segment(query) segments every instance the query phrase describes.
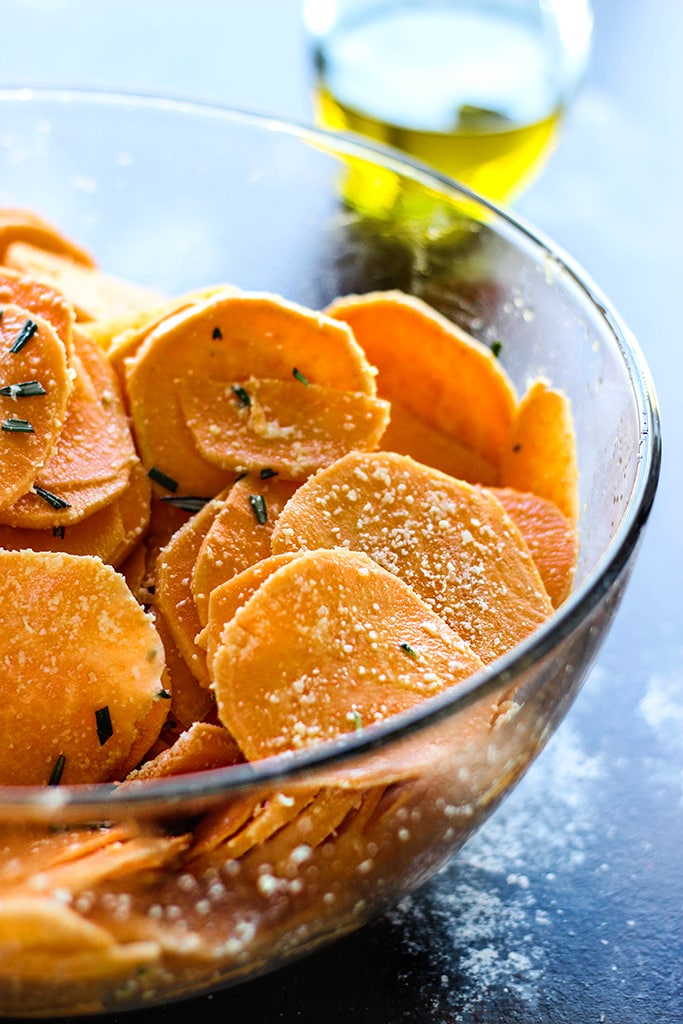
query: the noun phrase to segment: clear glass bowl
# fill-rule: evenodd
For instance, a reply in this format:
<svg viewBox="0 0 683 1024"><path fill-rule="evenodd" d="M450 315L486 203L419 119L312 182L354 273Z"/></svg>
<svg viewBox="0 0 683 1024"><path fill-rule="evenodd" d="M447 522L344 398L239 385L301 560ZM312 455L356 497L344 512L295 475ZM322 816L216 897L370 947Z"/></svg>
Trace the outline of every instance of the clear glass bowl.
<svg viewBox="0 0 683 1024"><path fill-rule="evenodd" d="M225 109L160 99L63 91L6 90L0 94L0 205L34 207L95 253L102 268L174 294L218 281L277 293L317 309L344 292L396 287L421 296L485 341L503 339L502 361L521 393L529 379L543 374L570 396L575 417L580 469L580 559L573 594L540 630L468 683L364 734L288 757L141 784L137 787L5 787L0 793L0 1002L2 1015L73 1015L126 1009L210 990L268 971L362 925L429 878L476 830L530 765L573 702L619 603L655 493L660 459L659 419L652 384L634 339L583 272L538 234L449 181L400 157L317 131ZM252 800L243 853L218 847L192 858L185 847L209 815L228 814ZM369 189L376 171L382 190L391 177L392 203L348 203L348 177L360 173ZM23 933L40 936L17 962L12 941ZM489 726L489 705L507 700L506 710ZM337 809L317 816L321 798Z"/></svg>

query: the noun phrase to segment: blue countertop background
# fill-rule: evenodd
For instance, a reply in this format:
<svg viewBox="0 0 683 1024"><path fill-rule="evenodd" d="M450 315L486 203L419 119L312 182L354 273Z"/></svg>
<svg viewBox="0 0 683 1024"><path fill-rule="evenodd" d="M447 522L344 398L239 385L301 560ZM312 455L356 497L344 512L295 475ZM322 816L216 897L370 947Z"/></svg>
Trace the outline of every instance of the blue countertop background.
<svg viewBox="0 0 683 1024"><path fill-rule="evenodd" d="M446 869L413 897L361 933L269 977L189 1002L108 1019L135 1024L158 1024L199 1016L206 1022L229 1020L388 1024L680 1024L683 1020L683 539L683 369L681 260L683 216L679 185L683 163L683 6L676 0L595 0L594 54L587 78L565 125L562 141L539 181L515 204L515 210L582 264L636 335L650 364L662 406L665 459L659 494L630 588L587 683L564 723L518 788ZM295 0L196 0L191 4L167 0L0 0L0 84L79 85L178 95L310 121L309 72L300 8Z"/></svg>

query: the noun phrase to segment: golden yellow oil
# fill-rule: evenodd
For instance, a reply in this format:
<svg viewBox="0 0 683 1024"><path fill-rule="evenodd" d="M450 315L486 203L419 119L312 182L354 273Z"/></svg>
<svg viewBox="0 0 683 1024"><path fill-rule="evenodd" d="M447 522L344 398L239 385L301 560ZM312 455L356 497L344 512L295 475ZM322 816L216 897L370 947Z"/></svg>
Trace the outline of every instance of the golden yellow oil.
<svg viewBox="0 0 683 1024"><path fill-rule="evenodd" d="M532 18L526 11L536 10L533 3L521 4L521 16L514 5L466 0L405 0L401 3L350 3L351 14L335 23L316 43L315 115L319 124L336 131L349 131L401 150L496 202L507 203L539 173L556 140L563 104L556 73L559 62L549 25L542 21L542 3ZM374 190L378 207L386 205L392 178L373 173L373 182L363 179L356 166L351 186L363 196L361 204L367 211Z"/></svg>
<svg viewBox="0 0 683 1024"><path fill-rule="evenodd" d="M557 108L546 117L530 124L502 124L487 111L468 111L467 123L448 132L422 130L391 123L344 105L322 84L317 87L315 98L315 112L318 123L333 130L356 132L380 144L397 148L496 202L507 202L524 188L537 175L555 144L561 113Z"/></svg>

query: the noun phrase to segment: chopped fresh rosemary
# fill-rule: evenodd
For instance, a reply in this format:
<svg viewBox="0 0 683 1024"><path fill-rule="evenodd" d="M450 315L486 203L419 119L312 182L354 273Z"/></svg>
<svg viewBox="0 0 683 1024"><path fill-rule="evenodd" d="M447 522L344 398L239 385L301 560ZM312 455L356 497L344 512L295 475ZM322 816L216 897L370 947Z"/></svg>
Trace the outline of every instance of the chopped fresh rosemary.
<svg viewBox="0 0 683 1024"><path fill-rule="evenodd" d="M40 382L35 380L7 385L0 387L0 396L14 398L40 396L47 394L46 390Z"/></svg>
<svg viewBox="0 0 683 1024"><path fill-rule="evenodd" d="M497 358L499 357L502 351L503 345L500 340L496 340L491 343L490 348L493 355Z"/></svg>
<svg viewBox="0 0 683 1024"><path fill-rule="evenodd" d="M166 700L170 700L172 696L171 692L163 688L158 691L157 696L158 698Z"/></svg>
<svg viewBox="0 0 683 1024"><path fill-rule="evenodd" d="M278 471L271 469L273 468L266 467L261 469L259 475L261 480L268 479L278 475Z"/></svg>
<svg viewBox="0 0 683 1024"><path fill-rule="evenodd" d="M31 433L35 433L33 426L28 420L12 417L10 417L1 424L0 427L3 431L12 432Z"/></svg>
<svg viewBox="0 0 683 1024"><path fill-rule="evenodd" d="M310 386L310 382L302 372L298 368L294 367L292 373L295 379L306 386Z"/></svg>
<svg viewBox="0 0 683 1024"><path fill-rule="evenodd" d="M405 652L409 656L415 659L418 655L417 651L407 642L402 642L400 645L401 650Z"/></svg>
<svg viewBox="0 0 683 1024"><path fill-rule="evenodd" d="M171 495L169 496L162 496L160 500L180 509L192 513L200 511L208 502L211 498L191 495Z"/></svg>
<svg viewBox="0 0 683 1024"><path fill-rule="evenodd" d="M66 759L64 754L59 754L53 766L51 774L49 778L48 785L53 786L59 785L62 777L65 765Z"/></svg>
<svg viewBox="0 0 683 1024"><path fill-rule="evenodd" d="M251 399L247 391L242 387L238 385L233 385L232 389L241 406L247 408L251 406Z"/></svg>
<svg viewBox="0 0 683 1024"><path fill-rule="evenodd" d="M362 719L360 714L357 709L353 709L352 711L348 713L347 718L353 722L355 731L358 732L362 731Z"/></svg>
<svg viewBox="0 0 683 1024"><path fill-rule="evenodd" d="M267 512L266 503L263 495L259 495L249 494L249 500L256 519L259 525L264 525L267 521Z"/></svg>
<svg viewBox="0 0 683 1024"><path fill-rule="evenodd" d="M148 477L153 481L164 487L168 490L174 492L178 489L178 482L160 470L153 466L148 472Z"/></svg>
<svg viewBox="0 0 683 1024"><path fill-rule="evenodd" d="M32 486L32 492L48 503L53 508L57 510L67 509L71 507L70 503L63 498L37 485Z"/></svg>
<svg viewBox="0 0 683 1024"><path fill-rule="evenodd" d="M212 332L212 339L219 340L223 337L220 327L216 326Z"/></svg>
<svg viewBox="0 0 683 1024"><path fill-rule="evenodd" d="M95 711L97 733L100 746L104 745L113 735L114 732L109 709L107 704L105 706Z"/></svg>
<svg viewBox="0 0 683 1024"><path fill-rule="evenodd" d="M61 526L53 526L53 537L64 539L65 535L65 528L62 524Z"/></svg>
<svg viewBox="0 0 683 1024"><path fill-rule="evenodd" d="M30 340L36 332L38 328L37 324L29 318L27 318L9 350L13 354L18 353Z"/></svg>

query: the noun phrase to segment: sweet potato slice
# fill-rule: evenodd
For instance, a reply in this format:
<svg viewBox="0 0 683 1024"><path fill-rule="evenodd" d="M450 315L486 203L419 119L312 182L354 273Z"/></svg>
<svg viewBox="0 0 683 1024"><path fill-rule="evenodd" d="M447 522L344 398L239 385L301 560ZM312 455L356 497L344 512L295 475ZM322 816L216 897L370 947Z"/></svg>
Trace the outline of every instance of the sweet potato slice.
<svg viewBox="0 0 683 1024"><path fill-rule="evenodd" d="M398 575L475 650L485 663L495 659L535 629L552 613L552 606L537 569L517 527L493 494L393 453L378 452L373 454L351 453L306 482L289 501L274 528L271 544L273 552L345 546L368 553L379 565Z"/></svg>
<svg viewBox="0 0 683 1024"><path fill-rule="evenodd" d="M191 514L174 505L158 499L152 494L150 506L149 522L145 535L119 568L136 598L143 605L150 605L154 594L156 579L156 568L159 552L170 540L174 533L191 518Z"/></svg>
<svg viewBox="0 0 683 1024"><path fill-rule="evenodd" d="M132 446L132 436L123 398L122 387L115 372L108 359L93 340L79 328L74 329L74 348L92 384L94 393L98 398L112 424L109 429L113 431L113 422L121 433L120 446Z"/></svg>
<svg viewBox="0 0 683 1024"><path fill-rule="evenodd" d="M108 482L121 475L125 478L137 458L132 438L113 373L107 365L104 355L91 348L90 354L84 351L85 340L80 339L72 363L76 373L73 391L69 399L65 421L53 453L39 474L41 483L48 490L58 493L65 490ZM80 354L84 354L90 365L97 359L105 365L100 368L100 379L94 379ZM104 378L109 386L102 386Z"/></svg>
<svg viewBox="0 0 683 1024"><path fill-rule="evenodd" d="M87 835L76 833L73 840L73 855L61 859L57 858L41 870L37 880L34 875L23 887L15 887L16 892L41 892L68 891L74 895L115 879L159 868L173 863L183 853L189 842L187 835L170 836L135 831L133 826L119 827L114 826L111 830L114 835L110 841L103 840L96 845L89 842Z"/></svg>
<svg viewBox="0 0 683 1024"><path fill-rule="evenodd" d="M569 402L566 395L538 379L529 388L520 403L512 433L503 456L500 482L503 486L534 493L552 502L574 523L578 518L578 465L573 421Z"/></svg>
<svg viewBox="0 0 683 1024"><path fill-rule="evenodd" d="M300 790L292 794L281 792L270 794L259 804L243 827L231 835L225 837L220 846L221 856L227 859L238 859L253 849L262 847L281 829L288 825L315 797L316 790L312 788L307 791Z"/></svg>
<svg viewBox="0 0 683 1024"><path fill-rule="evenodd" d="M54 964L59 959L60 977L73 977L80 981L91 976L98 980L112 972L126 974L160 958L160 948L135 926L131 927L128 913L123 919L109 910L79 914L83 908L77 898L84 893L89 906L101 896L103 887L132 875L148 880L165 869L174 870L189 842L189 835L167 836L125 825L59 833L28 842L14 839L6 851L9 860L0 869L0 906L11 911L0 921L0 973L11 978L28 977L35 981L34 970L39 970L38 976L55 980Z"/></svg>
<svg viewBox="0 0 683 1024"><path fill-rule="evenodd" d="M11 303L38 315L50 323L63 343L70 359L72 352L72 337L75 314L72 306L62 294L51 286L6 267L0 267L0 305Z"/></svg>
<svg viewBox="0 0 683 1024"><path fill-rule="evenodd" d="M220 643L221 634L226 623L232 619L236 612L255 592L263 581L277 569L298 557L298 553L285 553L264 558L211 590L209 597L207 621L206 625L197 638L197 643L206 650L209 673L213 673L213 659Z"/></svg>
<svg viewBox="0 0 683 1024"><path fill-rule="evenodd" d="M46 320L19 307L8 304L3 310L0 322L0 387L4 393L0 398L0 508L5 508L29 491L40 471L48 461L57 442L63 426L72 385L65 347L54 329Z"/></svg>
<svg viewBox="0 0 683 1024"><path fill-rule="evenodd" d="M125 579L129 589L138 602L144 605L148 603L150 595L146 585L147 567L147 548L144 537L134 544L129 552L116 567Z"/></svg>
<svg viewBox="0 0 683 1024"><path fill-rule="evenodd" d="M149 346L146 358L154 354L154 362L173 356L171 365L194 372L194 376L204 379L217 378L229 382L255 378L291 380L294 368L312 384L372 395L376 393L375 374L349 328L338 321L278 296L254 292L215 296L166 323ZM185 352L188 342L196 345L198 351Z"/></svg>
<svg viewBox="0 0 683 1024"><path fill-rule="evenodd" d="M61 551L76 555L93 555L116 567L126 559L147 527L150 513L150 482L139 464L131 469L129 485L121 496L92 515L72 525L46 529L24 529L0 525L0 547L10 550L29 548L35 551Z"/></svg>
<svg viewBox="0 0 683 1024"><path fill-rule="evenodd" d="M93 555L112 565L111 552L116 551L125 538L122 521L117 502L113 502L87 519L68 527L60 527L45 529L31 529L0 525L0 547L10 550L30 549L36 551L66 552L75 555Z"/></svg>
<svg viewBox="0 0 683 1024"><path fill-rule="evenodd" d="M296 486L275 476L261 477L260 473L250 473L235 483L224 499L221 507L206 533L197 554L191 577L191 588L200 624L204 626L207 620L209 598L213 589L251 565L271 555L270 537L276 520L285 504L295 491Z"/></svg>
<svg viewBox="0 0 683 1024"><path fill-rule="evenodd" d="M454 685L483 667L480 658L407 585L363 553L340 549L309 551L271 574L225 626L212 664L219 717L235 738L248 760L253 760L323 742L380 721Z"/></svg>
<svg viewBox="0 0 683 1024"><path fill-rule="evenodd" d="M488 348L421 300L398 291L389 291L337 298L324 312L349 324L368 358L378 369L378 394L392 402L397 401L426 425L453 438L475 456L496 467L500 467L503 450L508 445L517 403L515 391L500 363Z"/></svg>
<svg viewBox="0 0 683 1024"><path fill-rule="evenodd" d="M24 242L16 242L8 246L3 262L10 267L53 286L65 295L74 307L77 321L101 320L124 316L158 305L164 300L159 293L135 283L105 273L94 266L74 259L71 254L49 251Z"/></svg>
<svg viewBox="0 0 683 1024"><path fill-rule="evenodd" d="M227 485L225 474L202 458L186 425L179 394L188 385L216 379L230 385L253 377L291 381L294 370L312 384L375 396L375 384L372 370L347 325L274 296L251 293L214 297L166 319L148 335L134 357L126 363L127 389L138 446L144 465L157 466L179 483L180 492L211 496Z"/></svg>
<svg viewBox="0 0 683 1024"><path fill-rule="evenodd" d="M356 792L342 792L324 788L319 795L288 827L283 829L266 844L251 850L245 859L243 870L259 874L260 865L270 865L270 871L278 876L288 877L298 867L297 858L291 856L295 850L303 854L302 845L312 851L329 839L334 839L333 856L315 857L315 882L320 893L337 890L345 884L346 879L356 871L360 863L368 858L368 841L365 831L386 791L381 783Z"/></svg>
<svg viewBox="0 0 683 1024"><path fill-rule="evenodd" d="M187 860L193 860L211 853L217 849L227 840L238 833L252 817L265 799L263 792L246 794L237 797L231 802L204 816L193 831L193 843Z"/></svg>
<svg viewBox="0 0 683 1024"><path fill-rule="evenodd" d="M273 835L296 818L300 811L312 801L317 793L316 789L309 787L298 791L293 795L282 792L272 792L265 794L250 794L238 799L226 809L222 808L206 817L195 832L195 840L188 859L194 860L218 849L222 859L238 859L254 848L266 843Z"/></svg>
<svg viewBox="0 0 683 1024"><path fill-rule="evenodd" d="M499 480L499 465L479 455L451 435L430 425L423 419L410 410L400 401L394 398L391 402L391 418L379 444L381 449L407 455L417 461L446 473L451 476L473 483L492 485Z"/></svg>
<svg viewBox="0 0 683 1024"><path fill-rule="evenodd" d="M94 321L82 326L88 336L104 350L111 365L122 383L125 381L125 361L135 354L149 333L170 316L190 309L198 303L215 296L237 294L239 290L232 285L223 284L193 291L170 299L160 306L155 306L114 320Z"/></svg>
<svg viewBox="0 0 683 1024"><path fill-rule="evenodd" d="M208 503L180 529L174 534L158 556L156 568L156 586L154 602L163 615L180 652L192 674L204 685L209 684L205 653L195 642L201 626L191 587L192 571L203 540L211 525L222 507L227 492L222 492L220 496Z"/></svg>
<svg viewBox="0 0 683 1024"><path fill-rule="evenodd" d="M166 670L170 691L170 714L181 729L185 730L192 727L193 723L215 716L215 701L211 692L200 684L183 657L164 616L158 608L154 608L154 623L164 646Z"/></svg>
<svg viewBox="0 0 683 1024"><path fill-rule="evenodd" d="M151 506L150 523L146 540L149 547L152 559L156 559L158 553L171 539L175 533L191 519L194 513L176 503L172 495L168 501L158 497L153 492ZM199 512L200 505L194 510Z"/></svg>
<svg viewBox="0 0 683 1024"><path fill-rule="evenodd" d="M1 208L0 213L0 263L6 263L7 248L14 242L24 242L43 250L68 256L73 261L92 268L95 264L92 257L45 219L31 210L15 208Z"/></svg>
<svg viewBox="0 0 683 1024"><path fill-rule="evenodd" d="M153 625L127 589L124 579L97 558L56 553L0 551L0 585L4 598L0 612L0 632L3 638L3 665L0 728L6 740L0 753L0 780L5 784L44 785L56 777L68 783L104 781L127 774L157 737L167 712L167 702L160 698L163 663L161 643Z"/></svg>
<svg viewBox="0 0 683 1024"><path fill-rule="evenodd" d="M13 835L11 845L3 849L3 859L0 865L0 890L5 893L11 890L17 891L30 886L34 892L49 890L51 886L42 884L45 876L56 866L82 859L111 845L118 847L138 832L137 827L129 825L102 825L92 828L56 831L49 835L36 838L32 833L22 833ZM91 881L88 871L86 885ZM40 881L36 882L36 875Z"/></svg>
<svg viewBox="0 0 683 1024"><path fill-rule="evenodd" d="M126 469L109 479L94 484L74 485L60 489L59 493L51 491L38 476L30 492L23 495L10 506L0 509L0 523L10 526L29 529L58 529L80 522L122 496L129 484L130 471Z"/></svg>
<svg viewBox="0 0 683 1024"><path fill-rule="evenodd" d="M180 735L174 745L129 774L124 785L130 782L185 774L238 764L244 760L233 738L223 726L197 721Z"/></svg>
<svg viewBox="0 0 683 1024"><path fill-rule="evenodd" d="M361 807L367 791L363 789L341 789L326 787L320 789L315 795L279 833L270 837L266 846L253 847L252 851L255 857L266 859L272 859L271 863L288 867L290 873L298 864L296 856L292 857L293 851L300 851L303 856L302 845L308 854L333 836L342 828L349 817ZM292 796L300 794L293 792Z"/></svg>
<svg viewBox="0 0 683 1024"><path fill-rule="evenodd" d="M297 382L251 378L236 385L213 380L178 382L181 407L197 448L207 461L227 470L246 469L253 470L267 465L287 479L302 480L351 450L372 450L377 447L389 420L389 403L367 395Z"/></svg>
<svg viewBox="0 0 683 1024"><path fill-rule="evenodd" d="M0 512L0 521L7 525L27 529L45 529L60 528L90 516L123 494L129 483L131 469L138 462L116 379L105 358L88 339L74 331L73 372L75 382L69 395L62 425L48 460L34 475L31 485L35 485L34 493L25 493ZM22 398L22 409L29 400Z"/></svg>
<svg viewBox="0 0 683 1024"><path fill-rule="evenodd" d="M140 463L136 463L131 469L127 488L116 502L121 519L123 530L123 539L107 559L102 559L117 567L130 555L147 529L150 521L151 507L151 489L149 480Z"/></svg>
<svg viewBox="0 0 683 1024"><path fill-rule="evenodd" d="M96 924L88 921L79 914L49 897L25 896L4 898L0 904L0 948L8 947L25 956L30 956L38 950L51 953L53 958L58 952L65 955L105 950L114 944L110 933Z"/></svg>
<svg viewBox="0 0 683 1024"><path fill-rule="evenodd" d="M160 944L153 940L116 942L113 935L109 944L101 948L85 946L86 932L84 928L82 948L77 947L77 934L72 935L72 946L61 946L59 929L50 930L54 921L65 908L57 899L45 899L42 904L53 906L54 917L46 915L44 935L51 934L52 942L44 949L39 941L32 948L24 949L11 945L9 950L0 948L0 976L9 979L13 989L24 983L33 998L38 990L35 1007L29 1005L27 994L22 994L20 1012L23 1017L27 1013L42 1014L47 999L53 998L56 988L62 989L69 981L77 991L79 986L95 984L98 989L105 983L118 982L124 984L131 974L159 964L162 954ZM79 1001L67 1008L60 1006L59 1012L62 1017L66 1008L70 1016L79 1016L84 1012L97 1013L101 1007L101 1002L85 1003ZM11 929L12 914L20 915L24 908L12 902L8 910ZM59 956L59 982L53 981L55 970L55 958ZM78 919L85 925L90 922L70 910L70 919ZM46 999L44 985L49 993ZM92 925L105 932L99 925Z"/></svg>
<svg viewBox="0 0 683 1024"><path fill-rule="evenodd" d="M578 554L578 535L574 523L551 502L534 494L517 491L511 488L491 488L492 492L501 503L518 527L529 548L554 607L558 607L567 597L572 587Z"/></svg>

